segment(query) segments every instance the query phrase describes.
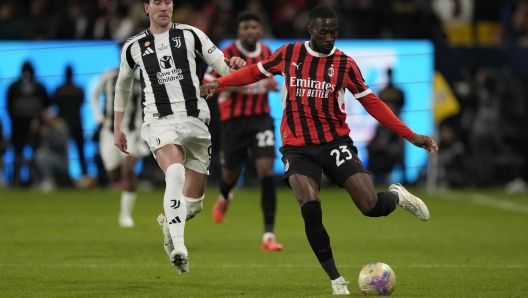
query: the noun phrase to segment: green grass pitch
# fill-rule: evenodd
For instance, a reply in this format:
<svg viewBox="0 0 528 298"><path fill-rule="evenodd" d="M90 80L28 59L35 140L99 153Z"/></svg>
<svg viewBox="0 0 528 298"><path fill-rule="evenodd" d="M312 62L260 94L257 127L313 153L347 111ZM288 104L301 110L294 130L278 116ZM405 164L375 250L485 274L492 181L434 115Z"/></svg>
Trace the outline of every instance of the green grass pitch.
<svg viewBox="0 0 528 298"><path fill-rule="evenodd" d="M171 265L163 249L161 231L155 220L162 209L162 190L140 192L134 215L137 226L129 230L118 227L119 190L70 190L44 194L33 191L0 189L0 297L323 297L331 297L331 285L325 273L320 267L307 242L300 210L289 189L279 187L276 236L285 249L280 252L261 252L262 218L260 211L260 191L256 189L237 189L234 200L223 223L215 224L211 217L211 208L217 196L217 189L208 189L203 212L187 223L185 236L189 255L190 273L179 275ZM499 191L472 190L431 193L411 189L427 203L431 214L430 222L422 222L399 208L391 216L383 218L368 218L361 215L343 189L327 188L322 191L324 223L330 235L335 259L341 274L350 282L351 297L361 296L356 284L359 270L370 261L385 262L393 268L397 277L397 285L392 297L528 297L528 195L509 195Z"/></svg>

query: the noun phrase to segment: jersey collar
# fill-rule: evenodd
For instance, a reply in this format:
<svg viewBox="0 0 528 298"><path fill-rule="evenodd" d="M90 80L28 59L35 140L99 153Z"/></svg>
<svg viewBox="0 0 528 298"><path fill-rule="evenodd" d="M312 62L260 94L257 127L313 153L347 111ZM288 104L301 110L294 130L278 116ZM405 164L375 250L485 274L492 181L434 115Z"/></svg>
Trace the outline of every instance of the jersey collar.
<svg viewBox="0 0 528 298"><path fill-rule="evenodd" d="M336 48L335 45L329 54L325 54L313 51L309 45L309 41L305 41L304 44L305 47L309 54L316 57L327 57L333 55L335 52Z"/></svg>
<svg viewBox="0 0 528 298"><path fill-rule="evenodd" d="M238 50L246 57L250 58L254 58L259 57L262 51L261 43L259 42L256 43L256 47L255 51L249 52L244 48L240 40L236 40L235 43Z"/></svg>
<svg viewBox="0 0 528 298"><path fill-rule="evenodd" d="M172 23L172 25L170 29L168 30L171 31L177 29L177 26L181 24L178 23ZM149 28L148 28L144 31L146 35L155 35L153 34L152 34ZM162 32L161 34L163 34ZM158 33L157 35L159 35Z"/></svg>

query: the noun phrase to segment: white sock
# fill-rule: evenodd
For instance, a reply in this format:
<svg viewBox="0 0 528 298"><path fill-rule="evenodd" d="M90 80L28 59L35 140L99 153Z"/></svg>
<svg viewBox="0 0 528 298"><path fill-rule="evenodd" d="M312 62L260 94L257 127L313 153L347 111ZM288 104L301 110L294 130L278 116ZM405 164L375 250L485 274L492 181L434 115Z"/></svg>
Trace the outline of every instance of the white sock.
<svg viewBox="0 0 528 298"><path fill-rule="evenodd" d="M267 232L265 234L264 232L263 238L263 242L265 242L268 238L273 237L273 238L275 237L274 234L275 233Z"/></svg>
<svg viewBox="0 0 528 298"><path fill-rule="evenodd" d="M201 197L196 199L183 196L183 197L186 202L187 215L186 220L187 221L191 219L197 214L202 211L203 207L203 204L204 196Z"/></svg>
<svg viewBox="0 0 528 298"><path fill-rule="evenodd" d="M184 231L187 211L186 208L186 203L182 194L185 178L185 170L183 165L176 163L169 166L166 172L166 188L164 196L164 201L163 205L166 216L169 229L174 245L183 244L184 240Z"/></svg>
<svg viewBox="0 0 528 298"><path fill-rule="evenodd" d="M135 192L123 191L121 194L121 215L124 216L132 217L132 212L134 208L136 199L136 195L137 196Z"/></svg>
<svg viewBox="0 0 528 298"><path fill-rule="evenodd" d="M332 280L331 279L332 284L334 284L341 281L344 281L344 278L341 276L336 279Z"/></svg>

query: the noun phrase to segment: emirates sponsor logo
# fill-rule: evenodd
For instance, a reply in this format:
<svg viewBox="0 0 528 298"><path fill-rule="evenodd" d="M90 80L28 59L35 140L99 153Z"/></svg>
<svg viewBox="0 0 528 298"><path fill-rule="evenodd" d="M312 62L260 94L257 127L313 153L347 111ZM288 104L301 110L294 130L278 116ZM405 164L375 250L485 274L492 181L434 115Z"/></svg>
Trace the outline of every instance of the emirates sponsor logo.
<svg viewBox="0 0 528 298"><path fill-rule="evenodd" d="M334 92L337 89L335 84L328 83L324 81L314 80L310 78L306 79L302 79L294 77L290 77L290 86L296 88L296 96L304 97L304 96L320 98L328 98L330 93Z"/></svg>

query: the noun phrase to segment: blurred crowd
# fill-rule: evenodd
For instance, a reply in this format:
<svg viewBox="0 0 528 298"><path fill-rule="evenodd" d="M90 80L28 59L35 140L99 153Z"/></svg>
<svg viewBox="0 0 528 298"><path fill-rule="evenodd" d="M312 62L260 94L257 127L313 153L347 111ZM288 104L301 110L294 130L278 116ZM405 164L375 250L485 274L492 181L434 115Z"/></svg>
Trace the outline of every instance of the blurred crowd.
<svg viewBox="0 0 528 298"><path fill-rule="evenodd" d="M332 5L338 13L340 26L339 38L366 39L429 39L434 43L437 63L444 49L451 47L528 47L528 0L243 0L196 0L192 1L174 1L173 22L189 24L202 30L216 43L224 39L236 38L235 16L246 9L261 14L265 31L263 38L276 38L305 39L309 37L306 28L310 9L319 4ZM460 106L460 112L438 123L437 139L440 146L437 183L447 187L477 186L482 187L505 187L510 191L527 191L528 171L528 114L528 80L526 75L507 66L495 68L476 65L463 65L459 74L450 84ZM99 0L89 1L67 0L34 0L24 1L0 0L0 40L80 40L101 39L124 40L149 26L141 0ZM15 148L15 169L25 162L21 148L28 144L34 147L35 182L43 189L55 188L60 181L66 185L74 185L73 180L59 178L68 171L60 165L67 156L65 149L69 137L76 138L83 174L86 178L81 126L74 119L79 112L76 105L49 110L49 106L60 106L62 97L76 97L82 103L82 93L71 84L72 69L65 71L65 84L52 96L42 93L27 97L38 103L32 115L21 115L19 127L14 122L11 142ZM369 149L371 170L378 185L386 183L391 170L397 164L404 169L402 141L379 127ZM24 65L19 83L20 92L41 92L30 65ZM403 104L404 94L398 99L393 90L380 97L388 103L393 102L393 111L398 115ZM7 141L0 133L0 155L7 149ZM16 107L20 102L8 108L11 118L18 117ZM16 169L13 184L19 183ZM80 185L91 185L91 181L81 181ZM388 87L398 89L390 82Z"/></svg>
<svg viewBox="0 0 528 298"><path fill-rule="evenodd" d="M339 15L341 38L393 38L404 39L425 38L433 40L439 47L447 42L451 44L487 44L518 43L528 47L528 3L524 0L489 0L485 1L467 0L195 0L193 1L174 1L175 10L173 16L173 21L192 25L204 31L215 43L223 39L235 37L234 18L240 11L248 10L260 13L263 17L265 30L264 38L307 38L307 32L305 26L310 9L319 4L333 5ZM139 0L98 0L90 1L68 0L32 0L26 1L2 0L0 6L0 40L41 40L106 39L123 40L143 30L148 24L148 19L143 10L143 3Z"/></svg>

